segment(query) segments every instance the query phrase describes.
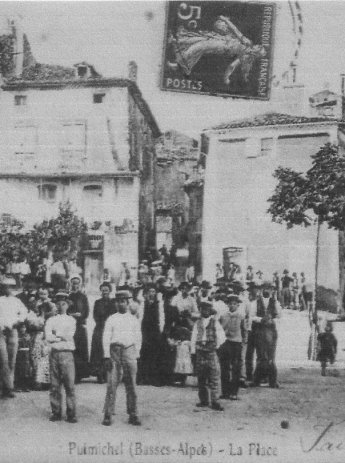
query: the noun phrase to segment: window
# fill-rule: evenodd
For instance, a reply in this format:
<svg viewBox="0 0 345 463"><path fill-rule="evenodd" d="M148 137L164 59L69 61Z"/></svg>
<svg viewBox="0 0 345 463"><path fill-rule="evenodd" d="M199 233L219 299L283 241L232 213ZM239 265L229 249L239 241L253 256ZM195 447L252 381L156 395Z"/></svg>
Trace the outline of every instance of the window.
<svg viewBox="0 0 345 463"><path fill-rule="evenodd" d="M21 126L15 126L14 129L15 144L14 148L15 154L33 154L36 152L37 142L37 127L33 126L25 126L19 125Z"/></svg>
<svg viewBox="0 0 345 463"><path fill-rule="evenodd" d="M92 217L94 221L96 218L102 216L102 201L103 189L101 185L97 184L91 184L83 186L83 197L82 199L84 216L88 218L89 221Z"/></svg>
<svg viewBox="0 0 345 463"><path fill-rule="evenodd" d="M103 103L105 95L105 93L97 93L93 95L93 103L98 104Z"/></svg>
<svg viewBox="0 0 345 463"><path fill-rule="evenodd" d="M78 75L80 77L86 77L88 69L86 65L79 65L77 69Z"/></svg>
<svg viewBox="0 0 345 463"><path fill-rule="evenodd" d="M91 184L93 185L88 185L84 186L83 190L84 194L89 200L93 201L98 199L102 197L103 191L103 190L101 185Z"/></svg>
<svg viewBox="0 0 345 463"><path fill-rule="evenodd" d="M64 122L62 125L61 137L62 139L62 152L82 154L85 153L86 143L86 126L85 122L81 121L70 122Z"/></svg>
<svg viewBox="0 0 345 463"><path fill-rule="evenodd" d="M14 102L15 106L23 106L27 104L27 96L23 95L15 95L14 98Z"/></svg>
<svg viewBox="0 0 345 463"><path fill-rule="evenodd" d="M264 138L262 139L261 140L261 156L263 156L271 154L273 149L273 138Z"/></svg>
<svg viewBox="0 0 345 463"><path fill-rule="evenodd" d="M39 199L41 199L48 202L55 202L56 198L57 186L53 184L42 184L38 186L38 191Z"/></svg>

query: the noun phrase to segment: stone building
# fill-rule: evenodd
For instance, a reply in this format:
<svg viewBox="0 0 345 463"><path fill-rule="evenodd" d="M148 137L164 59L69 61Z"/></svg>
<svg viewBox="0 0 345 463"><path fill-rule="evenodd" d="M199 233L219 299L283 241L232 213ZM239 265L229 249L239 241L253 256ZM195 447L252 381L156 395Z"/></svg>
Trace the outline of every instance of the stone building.
<svg viewBox="0 0 345 463"><path fill-rule="evenodd" d="M311 166L311 155L327 142L336 143L341 142L340 128L344 125L335 118L297 116L275 113L269 113L246 119L229 122L204 131L203 136L208 138L208 147L205 176L202 239L203 278L214 280L216 264L222 262L223 254L234 252L242 264L244 273L248 264L264 272L264 278L271 278L274 271L282 272L286 267L291 272L304 272L309 280L314 282L315 270L316 227L287 229L282 225L273 223L267 211L269 205L267 200L273 192L276 182L272 174L278 166L289 167L300 172L308 170ZM320 235L319 273L318 284L335 291L339 290L339 258L338 233L322 225Z"/></svg>
<svg viewBox="0 0 345 463"><path fill-rule="evenodd" d="M99 226L90 243L100 242L100 246L92 245L85 250L84 269L85 282L88 290L96 290L105 268L117 281L122 262L126 262L132 267L136 267L146 248L154 244L154 141L160 134L157 124L136 83L137 68L135 63L130 63L128 78L116 78L102 77L89 63L81 62L70 68L36 63L26 37L14 23L9 23L7 31L0 36L1 67L0 106L0 213L10 214L24 221L28 227L47 218L57 215L59 203L69 200L76 209L77 213L90 224L97 222Z"/></svg>
<svg viewBox="0 0 345 463"><path fill-rule="evenodd" d="M156 240L158 249L165 243L169 249L173 243L179 247L188 246L188 237L187 230L189 219L189 204L188 197L184 190L184 182L193 175L197 168L199 153L197 141L192 138L178 132L171 130L164 133L156 142L155 185L156 217Z"/></svg>

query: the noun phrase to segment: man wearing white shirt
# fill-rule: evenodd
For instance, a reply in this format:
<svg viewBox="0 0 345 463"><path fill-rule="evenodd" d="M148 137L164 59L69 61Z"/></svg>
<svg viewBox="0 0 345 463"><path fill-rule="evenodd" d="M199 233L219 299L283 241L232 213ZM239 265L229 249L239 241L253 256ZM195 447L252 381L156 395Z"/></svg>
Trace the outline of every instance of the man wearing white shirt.
<svg viewBox="0 0 345 463"><path fill-rule="evenodd" d="M13 391L14 387L14 376L16 359L18 347L18 335L17 326L26 319L28 312L25 306L19 299L12 295L12 291L11 286L15 286L15 282L14 279L7 279L3 281L1 289L3 294L0 298L0 359L1 377L3 385L2 396L9 398L14 398L15 396Z"/></svg>
<svg viewBox="0 0 345 463"><path fill-rule="evenodd" d="M191 354L196 356L196 370L198 381L199 396L200 402L196 405L199 407L205 407L209 405L209 393L208 388L210 389L211 403L211 408L218 411L224 411L218 400L220 377L220 369L217 351L220 346L224 343L226 339L224 331L219 322L212 316L215 312L210 302L202 302L200 305L201 317L194 325L191 340Z"/></svg>
<svg viewBox="0 0 345 463"><path fill-rule="evenodd" d="M52 411L50 421L59 421L62 417L62 396L61 391L63 385L66 392L67 422L73 423L77 423L76 413L75 384L75 366L73 353L75 349L74 336L76 329L76 320L71 316L66 314L69 306L67 300L59 300L57 303L59 314L49 318L46 323L45 330L46 341L51 344L50 363L51 386L50 393L50 400Z"/></svg>
<svg viewBox="0 0 345 463"><path fill-rule="evenodd" d="M107 371L107 389L104 407L104 418L102 424L106 426L111 425L111 419L115 409L116 394L117 388L122 378L122 371L126 390L127 406L127 412L129 416L129 424L137 426L141 424L138 418L137 413L136 379L137 371L137 359L139 356L142 342L142 338L139 321L128 312L130 295L129 291L119 291L115 294L118 305L118 312L107 319L104 330L103 337L103 344L105 364L105 368Z"/></svg>

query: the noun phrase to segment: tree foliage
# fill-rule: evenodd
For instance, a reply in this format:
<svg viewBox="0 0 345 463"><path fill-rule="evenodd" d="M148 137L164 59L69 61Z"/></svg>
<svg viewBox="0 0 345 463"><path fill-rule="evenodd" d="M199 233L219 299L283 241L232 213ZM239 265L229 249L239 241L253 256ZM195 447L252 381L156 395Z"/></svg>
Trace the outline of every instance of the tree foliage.
<svg viewBox="0 0 345 463"><path fill-rule="evenodd" d="M35 225L31 233L34 245L33 253L39 254L51 251L56 256L71 258L75 257L80 250L81 242L87 230L87 226L83 219L76 214L70 202L67 202L59 205L59 213L57 217L47 220L43 220L43 222Z"/></svg>
<svg viewBox="0 0 345 463"><path fill-rule="evenodd" d="M54 255L69 259L80 256L83 240L87 230L87 226L83 219L77 216L70 203L69 202L59 205L59 213L57 217L48 220L44 220L34 226L32 230L25 231L23 222L11 217L9 221L0 222L0 265L4 271L7 264L12 261L17 257L20 259L26 258L34 274L45 256L46 258L51 251Z"/></svg>
<svg viewBox="0 0 345 463"><path fill-rule="evenodd" d="M274 222L286 224L289 229L295 225L309 226L317 220L321 223L327 223L330 228L345 231L345 158L341 148L327 142L312 158L312 167L305 173L300 173L288 168L279 167L273 174L278 182L273 194L268 200L270 204L268 211L271 215Z"/></svg>

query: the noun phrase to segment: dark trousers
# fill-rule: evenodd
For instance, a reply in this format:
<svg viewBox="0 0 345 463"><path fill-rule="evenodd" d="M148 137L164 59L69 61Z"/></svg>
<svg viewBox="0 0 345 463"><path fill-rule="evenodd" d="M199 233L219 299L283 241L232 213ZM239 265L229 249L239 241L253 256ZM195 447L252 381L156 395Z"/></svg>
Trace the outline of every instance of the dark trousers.
<svg viewBox="0 0 345 463"><path fill-rule="evenodd" d="M240 383L241 363L241 355L242 347L241 342L235 342L227 340L219 349L219 354L221 373L221 381L222 395L224 396L237 395Z"/></svg>
<svg viewBox="0 0 345 463"><path fill-rule="evenodd" d="M3 394L14 390L14 381L15 367L18 348L18 333L16 328L10 329L7 328L3 330L0 329L0 375L2 379Z"/></svg>
<svg viewBox="0 0 345 463"><path fill-rule="evenodd" d="M107 373L107 389L104 407L103 411L105 415L109 416L115 414L115 405L117 388L121 381L122 377L126 388L127 412L130 416L137 416L137 406L136 383L137 367L136 350L134 345L127 348L113 343L110 347L110 354L113 365L112 370Z"/></svg>
<svg viewBox="0 0 345 463"><path fill-rule="evenodd" d="M201 403L205 404L209 404L209 395L212 403L217 402L219 394L219 388L220 370L218 358L216 352L208 352L197 350L196 353L196 370L198 381L198 389L199 399Z"/></svg>
<svg viewBox="0 0 345 463"><path fill-rule="evenodd" d="M282 288L282 292L281 294L283 305L283 307L289 307L291 302L291 292L289 288Z"/></svg>
<svg viewBox="0 0 345 463"><path fill-rule="evenodd" d="M71 351L62 351L52 350L50 354L50 375L51 379L50 396L50 402L53 414L60 415L62 414L62 387L64 387L66 394L66 401L67 417L72 418L76 416L75 380L75 368L73 352Z"/></svg>
<svg viewBox="0 0 345 463"><path fill-rule="evenodd" d="M254 384L259 385L262 379L268 377L270 387L274 387L277 381L277 368L275 363L275 359L277 342L277 332L275 327L270 327L262 326L258 331L256 338L257 359L257 363L254 375Z"/></svg>
<svg viewBox="0 0 345 463"><path fill-rule="evenodd" d="M255 342L256 334L256 329L252 329L251 331L248 331L248 339L246 353L245 361L246 369L246 377L248 381L252 381L253 379L254 363L254 355L256 348L256 340Z"/></svg>

